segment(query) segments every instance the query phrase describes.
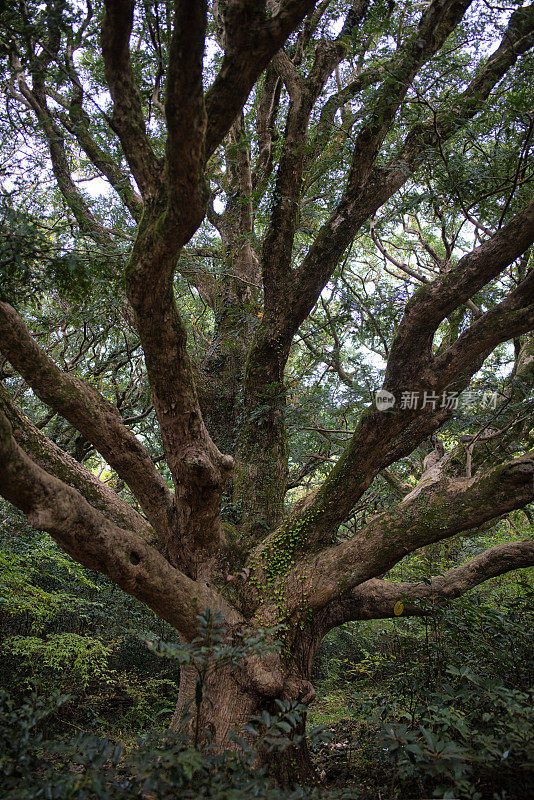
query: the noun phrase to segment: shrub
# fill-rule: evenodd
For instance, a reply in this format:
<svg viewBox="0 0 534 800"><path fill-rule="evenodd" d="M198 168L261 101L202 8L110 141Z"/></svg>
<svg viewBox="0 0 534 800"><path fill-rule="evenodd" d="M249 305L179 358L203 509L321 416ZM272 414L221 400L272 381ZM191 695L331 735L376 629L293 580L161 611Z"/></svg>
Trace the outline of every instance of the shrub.
<svg viewBox="0 0 534 800"><path fill-rule="evenodd" d="M526 798L534 795L534 693L507 688L500 680L477 677L466 668L449 667L447 671L451 680L435 691L420 699L419 705L412 714L402 712L394 714L395 722L381 719L381 742L393 764L404 791L415 781L434 791L434 796L443 798L462 797L478 800L483 797L502 798L512 796L507 793L513 786L514 798Z"/></svg>

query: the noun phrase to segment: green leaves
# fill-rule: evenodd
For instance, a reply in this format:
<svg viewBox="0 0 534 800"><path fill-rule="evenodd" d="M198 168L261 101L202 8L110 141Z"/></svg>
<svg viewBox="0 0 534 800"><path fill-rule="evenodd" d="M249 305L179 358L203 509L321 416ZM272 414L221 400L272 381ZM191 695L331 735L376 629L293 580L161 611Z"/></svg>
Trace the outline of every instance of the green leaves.
<svg viewBox="0 0 534 800"><path fill-rule="evenodd" d="M9 552L0 547L0 609L3 613L15 618L24 614L34 632L40 630L48 620L52 619L61 611L70 608L82 617L95 603L85 601L74 593L82 584L98 592L98 587L87 577L82 568L47 541L47 546L43 545L39 550L32 548L25 554ZM59 576L67 578L65 587L45 588L42 584L58 582Z"/></svg>
<svg viewBox="0 0 534 800"><path fill-rule="evenodd" d="M225 666L236 668L243 665L245 659L253 655L262 655L278 649L277 643L273 639L269 630L261 629L244 629L239 636L232 638L229 634L223 615L219 612L213 612L207 608L203 613L197 616L198 624L198 635L189 643L172 644L156 637L144 638L149 649L157 655L175 660L180 664L193 666L198 674L205 677L207 673Z"/></svg>
<svg viewBox="0 0 534 800"><path fill-rule="evenodd" d="M90 256L69 246L62 239L60 229L46 229L35 220L21 211L3 206L3 218L0 223L0 299L15 305L27 303L38 307L42 299L47 293L56 292L63 298L83 302L90 290L92 282L89 271L91 260Z"/></svg>
<svg viewBox="0 0 534 800"><path fill-rule="evenodd" d="M253 716L247 725L246 730L252 735L255 747L268 753L284 752L292 747L298 747L304 739L304 727L308 707L297 701L276 699L275 704L277 711L273 715L266 710L260 715ZM324 726L319 725L307 732L307 740L312 746L328 741L330 737Z"/></svg>
<svg viewBox="0 0 534 800"><path fill-rule="evenodd" d="M509 769L514 770L518 780L522 780L534 758L532 739L534 732L534 717L531 694L508 689L499 680L483 679L471 673L468 668L449 667L447 671L450 676L460 679L460 683L444 684L442 691L433 691L426 699L416 724L384 723L381 729L381 743L387 750L387 755L394 763L400 779L405 782L416 778L429 785L436 784L435 797L476 797L475 788L482 773Z"/></svg>
<svg viewBox="0 0 534 800"><path fill-rule="evenodd" d="M104 684L113 678L107 662L112 647L93 637L66 632L48 635L45 639L29 636L11 636L3 643L6 650L26 662L30 665L34 681L38 679L47 669L61 672L67 686L70 677L79 680L84 689L91 682L99 682Z"/></svg>
<svg viewBox="0 0 534 800"><path fill-rule="evenodd" d="M26 782L34 783L36 774L43 768L42 749L46 721L69 699L67 695L56 693L45 699L33 695L20 706L16 704L13 698L3 690L0 690L0 773L2 777L2 790L5 798L29 798L39 796L34 793L37 787L29 788Z"/></svg>

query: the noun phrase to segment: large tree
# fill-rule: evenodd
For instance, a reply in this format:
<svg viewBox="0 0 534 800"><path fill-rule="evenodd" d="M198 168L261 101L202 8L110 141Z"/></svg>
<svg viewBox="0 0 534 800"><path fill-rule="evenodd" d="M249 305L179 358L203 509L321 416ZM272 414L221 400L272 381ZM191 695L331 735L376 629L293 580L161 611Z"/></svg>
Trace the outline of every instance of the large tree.
<svg viewBox="0 0 534 800"><path fill-rule="evenodd" d="M1 262L0 345L4 383L0 396L0 491L37 529L46 531L78 562L104 573L170 623L186 641L195 635L196 615L208 607L223 614L231 636L249 627L277 626L283 649L249 659L242 671L217 670L206 720L222 744L228 731L281 696L312 700L311 670L316 648L327 631L348 621L421 613L509 570L534 564L534 541L501 542L429 580L397 583L386 574L406 556L439 541L482 529L534 500L534 456L530 449L528 388L533 375L534 274L528 254L534 239L531 148L534 117L524 75L533 75L534 7L515 2L497 8L464 0L377 2L338 0L222 0L218 2L106 0L104 4L19 1L4 6L1 37L6 111L2 133L12 178L4 184ZM458 425L452 400L495 355L512 362L494 413L475 426ZM383 362L382 385L398 401L385 411L375 406L369 392ZM183 707L195 689L184 669L178 706ZM82 187L97 178L108 187L95 198ZM418 474L416 457L431 440L435 446ZM326 424L319 399L333 404ZM102 481L94 475L96 463L107 470Z"/></svg>

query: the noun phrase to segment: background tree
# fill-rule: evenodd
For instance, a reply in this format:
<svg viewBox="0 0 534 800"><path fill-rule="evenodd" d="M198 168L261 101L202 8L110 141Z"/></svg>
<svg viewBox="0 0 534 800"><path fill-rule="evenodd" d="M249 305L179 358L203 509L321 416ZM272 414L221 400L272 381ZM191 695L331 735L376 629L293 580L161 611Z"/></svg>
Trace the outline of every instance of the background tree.
<svg viewBox="0 0 534 800"><path fill-rule="evenodd" d="M529 441L534 282L529 253L534 237L531 149L533 118L525 74L531 74L534 19L532 6L498 8L450 0L419 4L304 2L144 3L112 0L83 9L65 2L8 4L2 18L5 100L5 163L0 350L5 359L1 400L0 492L80 563L104 573L189 639L194 636L197 614L207 607L221 612L236 638L245 626L278 625L283 651L249 659L243 671L219 670L213 683L218 702L204 713L219 743L231 728L281 697L312 700L311 669L317 645L328 630L349 620L420 614L496 575L534 562L534 544L523 539L483 548L468 561L426 581L388 581L385 574L409 554L460 534L478 530L534 499L534 464ZM446 399L467 388L474 375L481 389L500 383L498 405L488 413L476 402L462 419ZM372 405L372 390L380 384L398 400L387 414ZM177 713L194 694L193 676L183 671ZM423 462L423 450L440 427L443 433ZM405 392L428 403L400 402Z"/></svg>

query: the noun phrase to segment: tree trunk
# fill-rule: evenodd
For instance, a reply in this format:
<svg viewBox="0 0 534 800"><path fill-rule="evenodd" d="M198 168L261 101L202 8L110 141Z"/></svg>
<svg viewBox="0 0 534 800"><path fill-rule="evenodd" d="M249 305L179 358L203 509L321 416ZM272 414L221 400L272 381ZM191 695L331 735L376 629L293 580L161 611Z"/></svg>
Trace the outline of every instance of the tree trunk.
<svg viewBox="0 0 534 800"><path fill-rule="evenodd" d="M312 760L307 740L303 740L299 745L280 752L275 752L264 757L264 761L268 764L278 784L288 787L298 784L309 786L318 785L320 781L316 768ZM304 734L306 726L306 715L303 715L302 721L297 728L296 734Z"/></svg>
<svg viewBox="0 0 534 800"><path fill-rule="evenodd" d="M202 698L199 704L196 692L197 674L193 667L185 667L181 669L178 702L171 724L171 729L178 729L183 723L184 715L193 715L187 726L198 747L212 742L218 749L230 749L234 746L228 737L233 730L242 734L242 728L254 714L261 712L262 696L247 683L241 671L225 667L218 669L208 677L202 692Z"/></svg>
<svg viewBox="0 0 534 800"><path fill-rule="evenodd" d="M319 639L306 637L305 643L299 631L299 651L286 660L284 667L285 675L282 688L276 673L279 660L268 658L262 661L263 692L258 689L258 674L256 657L252 658L241 668L223 666L215 670L209 675L203 688L201 704L196 692L197 674L193 667L186 667L181 670L178 702L170 728L177 729L183 723L184 715L192 715L186 724L194 742L200 747L208 743L213 744L218 750L233 749L235 745L228 736L235 731L240 737L251 740L243 731L245 724L254 716L266 711L274 717L280 712L274 701L278 698L306 703L311 701L315 695L310 679L314 656ZM259 747L258 763L267 764L278 782L285 785L318 783L317 776L305 738L298 746L290 747L282 751L266 752ZM301 735L305 733L306 717L305 713L293 734ZM265 671L267 663L272 665L271 676ZM280 690L268 692L268 687Z"/></svg>
<svg viewBox="0 0 534 800"><path fill-rule="evenodd" d="M265 332L259 336L249 352L244 383L244 423L240 431L237 448L234 481L235 496L241 501L242 509L241 532L250 542L261 541L269 531L276 529L283 521L285 488L287 478L288 450L285 422L286 391L283 380L283 368L288 354L278 347L275 336Z"/></svg>

